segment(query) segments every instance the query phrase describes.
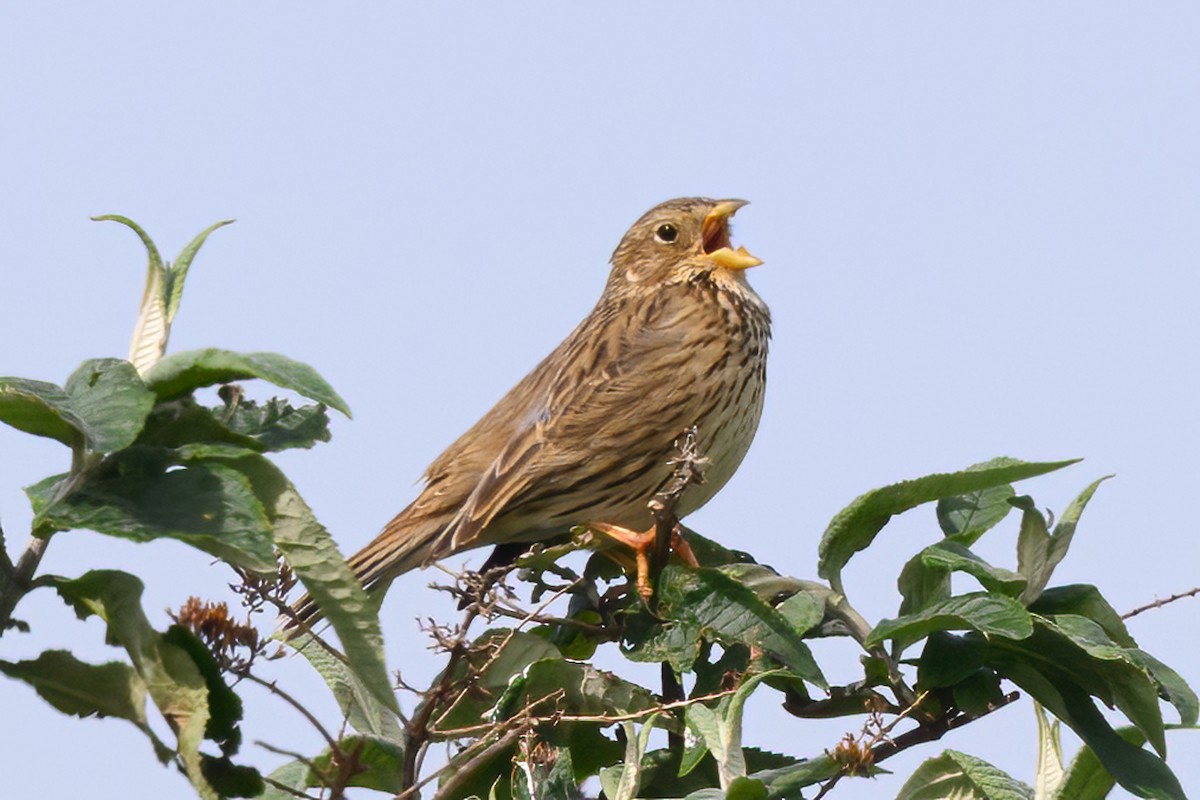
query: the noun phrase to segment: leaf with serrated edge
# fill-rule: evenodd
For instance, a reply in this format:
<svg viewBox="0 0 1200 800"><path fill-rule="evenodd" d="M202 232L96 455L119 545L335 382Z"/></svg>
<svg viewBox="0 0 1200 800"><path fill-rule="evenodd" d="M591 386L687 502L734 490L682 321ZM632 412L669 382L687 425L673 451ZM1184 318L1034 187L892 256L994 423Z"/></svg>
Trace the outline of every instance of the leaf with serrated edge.
<svg viewBox="0 0 1200 800"><path fill-rule="evenodd" d="M1067 769L1063 781L1053 800L1107 800L1117 781L1105 768L1091 748L1085 745L1078 750ZM1129 744L1140 747L1145 743L1145 736L1136 727L1128 726L1117 729L1116 733Z"/></svg>
<svg viewBox="0 0 1200 800"><path fill-rule="evenodd" d="M863 494L836 516L826 529L819 547L820 559L818 571L820 576L832 582L836 590L839 586L841 570L855 553L867 547L892 516L927 502L968 493L1047 473L1075 463L1079 460L1033 463L1004 457L954 473L935 474L886 486Z"/></svg>
<svg viewBox="0 0 1200 800"><path fill-rule="evenodd" d="M77 417L84 421L85 446L92 452L103 453L124 449L135 441L155 403L155 397L129 362L115 359L95 359L84 362L68 379L64 387L71 409Z"/></svg>
<svg viewBox="0 0 1200 800"><path fill-rule="evenodd" d="M1079 684L1073 670L1064 667L1038 643L1001 643L1001 647L994 648L989 657L998 672L1036 700L1071 728L1081 739L1098 753L1102 762L1122 786L1137 796L1159 800L1186 800L1182 787L1165 762L1152 752L1132 745L1114 731L1087 693Z"/></svg>
<svg viewBox="0 0 1200 800"><path fill-rule="evenodd" d="M54 476L25 489L40 524L58 530L83 529L140 542L166 537L175 539L255 572L275 572L271 525L247 478L239 471L221 463L196 461L181 469L165 470L154 454L137 449L123 452L121 463L126 471L91 479L65 497L58 497L58 484L65 476Z"/></svg>
<svg viewBox="0 0 1200 800"><path fill-rule="evenodd" d="M642 758L646 750L650 734L659 715L657 713L650 716L643 724L640 731L636 731L633 721L626 721L622 723L626 738L626 743L624 764L625 768L621 772L619 781L612 796L612 800L635 800L640 786Z"/></svg>
<svg viewBox="0 0 1200 800"><path fill-rule="evenodd" d="M22 680L31 685L41 697L61 712L81 717L114 717L130 721L149 738L159 759L165 763L173 753L157 736L150 727L145 711L146 685L136 671L126 663L116 662L95 665L79 661L68 651L50 650L41 653L36 660L16 662L0 661L0 671L11 678Z"/></svg>
<svg viewBox="0 0 1200 800"><path fill-rule="evenodd" d="M708 568L688 570L669 565L660 578L660 586L664 588L660 601L659 615L679 620L722 643L743 643L755 645L775 655L793 672L813 684L825 689L825 681L808 648L790 622L773 607L759 599L753 591L719 570Z"/></svg>
<svg viewBox="0 0 1200 800"><path fill-rule="evenodd" d="M894 619L880 621L864 643L864 647L871 648L888 639L900 639L914 641L934 631L963 630L973 629L985 634L1011 639L1023 639L1033 632L1032 620L1025 608L1011 598L983 593L973 593L954 597L930 607L920 613Z"/></svg>
<svg viewBox="0 0 1200 800"><path fill-rule="evenodd" d="M151 697L176 732L179 755L185 771L196 790L206 800L217 800L217 795L202 774L199 748L209 719L208 690L203 676L193 660L184 650L168 643L150 625L140 604L143 585L134 575L113 570L93 570L74 580L56 579L52 582L64 600L73 605L81 618L96 614L108 624L108 639L123 646L129 654L134 667L148 688Z"/></svg>
<svg viewBox="0 0 1200 800"><path fill-rule="evenodd" d="M346 563L329 533L320 523L300 495L279 469L264 457L250 456L233 462L250 479L274 526L275 543L287 563L322 610L341 641L349 664L355 675L386 708L394 712L399 710L383 656L381 631L376 608Z"/></svg>
<svg viewBox="0 0 1200 800"><path fill-rule="evenodd" d="M352 727L361 733L384 738L394 742L402 742L405 737L395 714L384 708L375 695L368 690L343 661L326 650L315 638L306 633L291 639L281 637L287 645L293 648L305 658L321 676L337 701L343 715Z"/></svg>
<svg viewBox="0 0 1200 800"><path fill-rule="evenodd" d="M975 543L982 535L1004 519L1013 507L1006 501L1015 494L1012 486L1007 483L960 495L938 499L936 507L936 517L944 535L963 545L969 546Z"/></svg>
<svg viewBox="0 0 1200 800"><path fill-rule="evenodd" d="M221 227L231 224L235 221L231 219L219 221L208 227L191 240L182 250L168 273L168 282L164 292L165 310L168 324L174 319L179 307L187 274L193 260L200 249L210 234Z"/></svg>
<svg viewBox="0 0 1200 800"><path fill-rule="evenodd" d="M957 751L947 750L942 755L925 761L912 775L901 789L896 800L983 800L1033 800L1033 791L1029 786L1012 778L995 767L980 759Z"/></svg>
<svg viewBox="0 0 1200 800"><path fill-rule="evenodd" d="M350 411L346 403L312 367L278 354L261 352L245 354L214 348L172 354L164 358L148 371L145 377L147 385L156 392L160 400L168 400L188 394L198 388L256 378L266 380L282 388L289 389L350 416Z"/></svg>
<svg viewBox="0 0 1200 800"><path fill-rule="evenodd" d="M1052 800L1065 780L1060 733L1060 724L1058 720L1051 721L1042 706L1035 702L1034 709L1037 724L1039 745L1034 790L1034 800Z"/></svg>
<svg viewBox="0 0 1200 800"><path fill-rule="evenodd" d="M72 448L83 441L84 422L70 409L70 400L63 388L51 383L14 377L0 377L0 421L20 431L56 440Z"/></svg>

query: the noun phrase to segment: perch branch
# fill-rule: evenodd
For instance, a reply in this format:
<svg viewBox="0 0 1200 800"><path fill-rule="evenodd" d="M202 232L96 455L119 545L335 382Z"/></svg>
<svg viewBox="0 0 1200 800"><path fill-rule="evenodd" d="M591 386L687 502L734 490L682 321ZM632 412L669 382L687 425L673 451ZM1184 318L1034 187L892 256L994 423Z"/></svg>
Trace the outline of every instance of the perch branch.
<svg viewBox="0 0 1200 800"><path fill-rule="evenodd" d="M1122 615L1121 619L1126 620L1150 610L1161 608L1169 604L1185 598L1193 597L1200 593L1200 586L1198 586L1186 591L1178 593L1162 599L1157 599L1152 602L1134 609Z"/></svg>

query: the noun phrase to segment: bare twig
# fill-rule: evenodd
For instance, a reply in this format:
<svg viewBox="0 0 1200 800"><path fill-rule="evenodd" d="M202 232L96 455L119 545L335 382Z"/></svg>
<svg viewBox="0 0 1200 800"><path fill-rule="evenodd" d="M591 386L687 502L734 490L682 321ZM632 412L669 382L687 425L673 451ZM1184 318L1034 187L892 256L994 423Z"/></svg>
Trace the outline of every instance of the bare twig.
<svg viewBox="0 0 1200 800"><path fill-rule="evenodd" d="M691 426L675 444L678 455L667 462L676 469L649 502L648 506L655 521L655 546L651 563L651 574L657 574L664 566L669 555L671 542L678 525L678 519L674 511L681 497L690 485L704 483L703 471L709 462L699 450L697 426Z"/></svg>
<svg viewBox="0 0 1200 800"><path fill-rule="evenodd" d="M1182 599L1193 597L1200 594L1200 586L1198 586L1186 591L1172 595L1166 598L1156 600L1152 602L1134 609L1122 615L1120 619L1125 620L1150 610L1161 608L1169 604Z"/></svg>
<svg viewBox="0 0 1200 800"><path fill-rule="evenodd" d="M666 712L723 698L736 693L737 687L726 690L673 702L661 703L640 711L608 715L580 715L560 714L526 717L532 725L571 723L584 723L615 724L627 721L639 721ZM483 723L475 725L435 731L438 736L450 739L467 737L490 730L496 726L492 723ZM529 703L527 710L534 708L553 698L553 694Z"/></svg>
<svg viewBox="0 0 1200 800"><path fill-rule="evenodd" d="M291 706L308 720L326 741L336 761L340 759L341 754L337 741L313 714L302 704L288 693L278 687L275 682L265 680L249 672L236 673L240 677L262 686Z"/></svg>
<svg viewBox="0 0 1200 800"><path fill-rule="evenodd" d="M488 615L495 600L489 601L488 597L497 583L511 570L511 566L496 568L474 578L470 585L475 591L475 598L466 608L463 620L452 637L443 637L435 631L439 644L448 651L449 657L436 684L424 693L424 699L405 726L405 744L401 778L402 794L418 786L419 771L429 739L431 724L440 704L449 698L456 684L454 673L458 665L469 653L467 645L467 633L472 623L481 615ZM470 688L469 680L447 708L451 708ZM490 664L496 656L497 649L485 665ZM512 638L513 631L505 642ZM438 720L444 718L445 711Z"/></svg>
<svg viewBox="0 0 1200 800"><path fill-rule="evenodd" d="M273 779L268 776L262 776L262 780L267 784L287 794L306 800L318 800L318 799L306 793L293 788Z"/></svg>
<svg viewBox="0 0 1200 800"><path fill-rule="evenodd" d="M974 714L963 714L947 719L939 719L935 723L921 726L896 737L883 742L872 748L874 763L887 759L912 746L939 739L950 731L976 721L1020 699L1020 692L1011 692L995 703L988 705L984 710Z"/></svg>
<svg viewBox="0 0 1200 800"><path fill-rule="evenodd" d="M434 796L434 800L444 800L450 798L457 798L460 789L472 776L477 768L483 765L515 743L529 728L521 726L512 728L494 742L482 748L478 753L473 755L450 776L445 781Z"/></svg>

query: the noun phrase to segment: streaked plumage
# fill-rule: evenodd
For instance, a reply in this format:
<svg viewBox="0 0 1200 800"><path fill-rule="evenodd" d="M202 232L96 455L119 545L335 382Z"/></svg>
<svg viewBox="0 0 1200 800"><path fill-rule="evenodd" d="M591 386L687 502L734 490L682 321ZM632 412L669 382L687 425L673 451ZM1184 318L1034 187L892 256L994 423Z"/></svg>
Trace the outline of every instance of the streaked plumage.
<svg viewBox="0 0 1200 800"><path fill-rule="evenodd" d="M650 210L628 231L612 256L612 271L596 307L561 344L428 467L424 491L349 562L365 585L372 588L418 566L473 547L550 539L581 523L608 523L640 531L652 523L646 503L670 473L673 443L687 427L698 426L700 450L710 461L704 484L689 488L676 511L682 516L700 507L722 487L741 462L753 438L762 410L770 320L767 307L745 280L744 269L760 262L741 248L734 252L728 241L728 219L744 202L688 198L669 201Z"/></svg>

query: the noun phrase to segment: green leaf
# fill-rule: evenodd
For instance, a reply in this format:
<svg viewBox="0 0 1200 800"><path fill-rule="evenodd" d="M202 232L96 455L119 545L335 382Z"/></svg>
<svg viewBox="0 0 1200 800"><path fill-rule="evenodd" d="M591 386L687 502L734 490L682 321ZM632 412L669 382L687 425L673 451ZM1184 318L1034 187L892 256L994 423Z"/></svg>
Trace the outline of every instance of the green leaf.
<svg viewBox="0 0 1200 800"><path fill-rule="evenodd" d="M977 491L1050 472L1077 462L1073 460L1037 463L1024 462L1008 458L999 458L955 473L935 474L890 485L864 494L835 516L825 531L819 547L820 559L818 571L820 576L834 583L834 589L838 589L841 570L855 553L867 547L892 516L927 502Z"/></svg>
<svg viewBox="0 0 1200 800"><path fill-rule="evenodd" d="M1085 744L1076 754L1066 771L1065 778L1058 791L1054 796L1055 800L1106 800L1117 783L1112 775L1106 770L1094 751ZM1140 748L1145 742L1145 736L1136 727L1122 727L1116 731L1117 735L1133 746Z"/></svg>
<svg viewBox="0 0 1200 800"><path fill-rule="evenodd" d="M195 256L210 234L221 227L231 224L235 221L231 219L219 221L208 227L190 241L182 250L171 268L167 272L167 284L164 292L166 317L169 325L175 316L179 307L188 271Z"/></svg>
<svg viewBox="0 0 1200 800"><path fill-rule="evenodd" d="M904 599L899 610L902 615L913 614L950 598L950 577L953 572L962 572L972 576L988 591L1014 597L1018 595L1025 585L1025 579L1005 569L992 566L964 546L954 541L945 540L925 548L905 565L898 582L898 587Z"/></svg>
<svg viewBox="0 0 1200 800"><path fill-rule="evenodd" d="M58 483L66 477L60 474L25 489L37 516L37 524L59 530L86 529L143 543L161 537L177 539L213 555L256 572L275 572L271 524L249 481L241 472L224 464L208 461L194 461L181 468L171 463L171 452L152 448L128 448L108 464L105 472L95 475L72 492L56 500Z"/></svg>
<svg viewBox="0 0 1200 800"><path fill-rule="evenodd" d="M561 657L557 648L543 638L530 632L499 628L486 631L472 642L469 653L460 664L454 676L455 680L462 680L470 671L475 675L471 691L456 699L452 706L441 719L439 726L442 730L478 724L493 708L503 713L500 700L517 677L525 680L525 672L533 663ZM507 698L508 706L515 702L516 697Z"/></svg>
<svg viewBox="0 0 1200 800"><path fill-rule="evenodd" d="M209 721L208 690L204 677L189 653L167 641L151 627L140 604L143 585L139 579L127 573L108 570L93 570L72 581L56 577L52 582L62 599L73 605L81 620L95 614L107 623L107 640L123 647L130 656L134 668L147 687L153 701L177 735L177 751L189 780L204 800L216 800L217 795L203 775L199 748Z"/></svg>
<svg viewBox="0 0 1200 800"><path fill-rule="evenodd" d="M404 735L396 714L383 706L340 658L334 656L311 635L303 634L289 640L286 636L278 637L308 660L325 681L332 693L343 715L351 726L361 733L399 743L403 742Z"/></svg>
<svg viewBox="0 0 1200 800"><path fill-rule="evenodd" d="M1100 484L1112 476L1105 476L1090 484L1068 507L1052 533L1048 531L1046 519L1027 496L1009 499L1011 504L1023 511L1021 527L1018 539L1018 572L1027 578L1027 584L1020 597L1022 602L1028 605L1038 598L1050 579L1055 568L1065 557L1076 528L1079 517Z"/></svg>
<svg viewBox="0 0 1200 800"><path fill-rule="evenodd" d="M110 214L91 217L92 221L114 221L129 227L140 238L148 253L150 267L151 271L161 271L164 267L159 251L151 238L138 224L125 216Z"/></svg>
<svg viewBox="0 0 1200 800"><path fill-rule="evenodd" d="M1006 569L992 566L963 545L950 541L943 541L925 549L920 555L925 566L954 572L962 572L972 576L988 591L1016 598L1025 585L1025 579Z"/></svg>
<svg viewBox="0 0 1200 800"><path fill-rule="evenodd" d="M238 797L260 797L263 793L266 785L257 769L232 763L228 756L216 757L201 753L201 769L205 778L221 798Z"/></svg>
<svg viewBox="0 0 1200 800"><path fill-rule="evenodd" d="M758 779L743 776L735 779L730 784L726 792L726 800L766 800L769 796L766 785Z"/></svg>
<svg viewBox="0 0 1200 800"><path fill-rule="evenodd" d="M680 765L679 752L661 748L645 754L641 760L640 785L636 798L679 798L681 795L719 786L719 781L714 759L706 759L694 770L683 776L679 775ZM751 777L767 783L779 773L807 763L780 754L748 747L742 750ZM625 769L624 763L600 771L600 783L606 797L613 798ZM791 800L800 796L791 791L773 795Z"/></svg>
<svg viewBox="0 0 1200 800"><path fill-rule="evenodd" d="M189 654L204 678L208 693L209 718L205 730L205 738L216 742L225 756L236 754L241 744L241 733L239 724L243 716L243 707L240 697L225 683L216 660L205 644L193 633L181 625L175 624L162 635L163 641L180 648ZM225 776L232 777L236 774L231 764L212 766Z"/></svg>
<svg viewBox="0 0 1200 800"><path fill-rule="evenodd" d="M1159 695L1175 707L1181 718L1181 725L1191 727L1196 725L1200 709L1196 694L1180 675L1168 666L1142 650L1134 648L1124 649L1124 657L1145 671L1156 686Z"/></svg>
<svg viewBox="0 0 1200 800"><path fill-rule="evenodd" d="M258 452L266 449L263 443L253 436L236 433L218 419L221 409L212 409L199 405L191 396L159 403L152 411L138 440L140 444L174 448L186 447L202 443L216 443L227 444Z"/></svg>
<svg viewBox="0 0 1200 800"><path fill-rule="evenodd" d="M742 747L742 719L745 702L761 682L772 674L768 672L754 675L744 680L733 695L721 698L712 708L700 703L693 704L686 707L685 718L687 725L698 741L703 743L716 762L722 788L728 791L735 780L746 775L747 767Z"/></svg>
<svg viewBox="0 0 1200 800"><path fill-rule="evenodd" d="M681 533L692 549L700 565L706 567L717 567L740 563L755 563L753 557L744 552L727 548L714 540L707 538L695 531L685 526L681 526Z"/></svg>
<svg viewBox="0 0 1200 800"><path fill-rule="evenodd" d="M603 716L627 715L647 710L658 705L655 696L643 687L625 680L612 673L597 669L588 664L555 658L547 658L531 663L525 671L521 691L521 705L551 697L568 715Z"/></svg>
<svg viewBox="0 0 1200 800"><path fill-rule="evenodd" d="M255 353L241 354L214 348L172 354L162 359L145 374L146 382L161 400L175 399L203 387L254 378L264 379L282 388L289 389L350 416L350 411L345 402L312 367L274 353Z"/></svg>
<svg viewBox="0 0 1200 800"><path fill-rule="evenodd" d="M1136 647L1136 642L1129 633L1118 612L1108 603L1095 586L1083 584L1074 584L1052 587L1044 590L1034 602L1030 604L1029 611L1044 616L1052 616L1062 614L1071 614L1085 617L1100 625L1111 639L1120 646L1129 648Z"/></svg>
<svg viewBox="0 0 1200 800"><path fill-rule="evenodd" d="M1025 642L996 641L988 659L999 673L1030 695L1071 728L1099 757L1105 766L1122 786L1139 797L1182 800L1185 796L1176 778L1166 764L1155 754L1131 744L1115 732L1092 701L1088 691L1109 691L1102 681L1103 673L1098 676L1089 657L1082 657L1071 647L1063 647L1063 637L1050 627L1039 622L1035 635Z"/></svg>
<svg viewBox="0 0 1200 800"><path fill-rule="evenodd" d="M72 448L82 442L83 421L70 408L70 399L62 388L54 384L14 377L1 377L0 382L0 421L23 432L54 439Z"/></svg>
<svg viewBox="0 0 1200 800"><path fill-rule="evenodd" d="M262 502L274 530L275 545L314 601L318 604L340 639L350 667L354 674L385 708L397 713L399 709L383 656L382 637L377 610L338 550L330 534L320 523L295 488L275 465L261 456L248 456L233 462L250 480L256 495Z"/></svg>
<svg viewBox="0 0 1200 800"><path fill-rule="evenodd" d="M918 686L920 690L951 687L970 676L985 664L988 647L987 640L978 634L970 633L962 637L942 631L935 631L927 638L918 667Z"/></svg>
<svg viewBox="0 0 1200 800"><path fill-rule="evenodd" d="M114 717L130 721L150 739L160 760L166 762L174 752L158 738L150 727L145 711L146 685L138 674L127 664L116 662L94 665L79 661L68 651L52 650L41 653L36 660L16 662L0 661L0 671L9 677L24 681L32 686L41 697L61 712L81 717Z"/></svg>
<svg viewBox="0 0 1200 800"><path fill-rule="evenodd" d="M309 786L308 780L310 773L308 764L300 760L293 760L284 764L272 772L268 777L273 782L287 787L297 792L301 791ZM268 783L262 795L260 800L295 800L295 795Z"/></svg>
<svg viewBox="0 0 1200 800"><path fill-rule="evenodd" d="M612 800L635 800L639 792L643 757L646 751L650 733L652 732L657 715L651 715L642 726L639 733L632 721L622 722L626 742L625 747L624 768L620 770L614 785L609 789L605 788L605 795Z"/></svg>
<svg viewBox="0 0 1200 800"><path fill-rule="evenodd" d="M947 601L952 595L951 572L946 569L928 566L922 558L922 551L905 563L897 580L897 587L902 597L899 613L903 616L919 613L931 607Z"/></svg>
<svg viewBox="0 0 1200 800"><path fill-rule="evenodd" d="M951 497L944 497L938 500L936 508L937 520L945 536L965 546L973 545L983 534L1001 521L1011 510L1012 506L1006 501L1015 494L1011 485L1006 483Z"/></svg>
<svg viewBox="0 0 1200 800"><path fill-rule="evenodd" d="M1037 800L1047 800L1056 795L1065 779L1060 733L1061 723L1055 719L1052 723L1042 706L1034 702L1034 708L1038 731L1039 746L1034 791Z"/></svg>
<svg viewBox="0 0 1200 800"><path fill-rule="evenodd" d="M511 782L514 800L575 800L580 796L576 782L571 749L561 749L535 751L523 759L519 759L514 762L513 777Z"/></svg>
<svg viewBox="0 0 1200 800"><path fill-rule="evenodd" d="M990 708L994 708L1004 702L1004 692L1001 686L1000 678L992 668L980 668L952 687L952 696L955 706L967 714L981 715Z"/></svg>
<svg viewBox="0 0 1200 800"><path fill-rule="evenodd" d="M84 362L69 378L64 388L48 383L17 378L0 378L0 420L24 432L55 439L71 447L84 446L89 452L102 453L123 449L132 443L140 432L154 403L154 397L129 362L113 359L97 359Z"/></svg>
<svg viewBox="0 0 1200 800"><path fill-rule="evenodd" d="M890 638L904 643L916 641L935 631L960 630L975 630L987 635L1013 639L1023 639L1033 632L1032 620L1025 608L1011 598L983 593L973 593L955 597L930 607L919 613L880 622L864 642L864 647L871 648Z"/></svg>
<svg viewBox="0 0 1200 800"><path fill-rule="evenodd" d="M659 616L672 621L667 627L674 627L686 635L686 642L690 646L702 636L710 638L724 645L743 644L755 646L772 654L795 674L822 688L826 686L824 678L797 630L785 616L759 598L754 591L719 570L708 568L690 569L668 566L659 578Z"/></svg>
<svg viewBox="0 0 1200 800"><path fill-rule="evenodd" d="M329 418L323 405L310 405L294 408L286 400L274 398L260 405L252 401L242 399L231 409L213 409L212 413L218 417L220 422L236 434L253 440L263 449L274 452L295 448L311 448L318 442L330 441Z"/></svg>
<svg viewBox="0 0 1200 800"><path fill-rule="evenodd" d="M925 761L913 774L900 790L896 800L945 800L950 797L956 800L1033 800L1033 790L1027 785L1012 778L989 763L970 755L952 750L946 750L942 755Z"/></svg>
<svg viewBox="0 0 1200 800"><path fill-rule="evenodd" d="M1047 653L1057 654L1064 666L1069 665L1079 674L1080 685L1091 686L1087 679L1091 673L1106 684L1107 692L1092 692L1114 704L1136 725L1140 728L1160 754L1165 754L1166 745L1157 687L1137 661L1111 640L1099 625L1087 618L1074 615L1058 615L1050 620L1039 620L1039 626L1061 638L1051 643L1047 636ZM1072 651L1057 645L1063 638L1075 647ZM1082 663L1084 654L1088 659L1087 664Z"/></svg>
<svg viewBox="0 0 1200 800"><path fill-rule="evenodd" d="M147 387L129 362L115 359L95 359L83 363L68 379L64 388L72 411L84 422L84 446L91 452L102 453L120 450L132 444L140 433L155 402L155 396Z"/></svg>
<svg viewBox="0 0 1200 800"><path fill-rule="evenodd" d="M365 735L346 736L339 741L339 750L351 757L360 769L349 779L346 785L366 788L393 794L401 792L401 776L403 772L404 756L403 748L396 741ZM331 751L327 750L314 759L313 763L322 774L336 774ZM317 786L320 782L310 779L308 786Z"/></svg>
<svg viewBox="0 0 1200 800"><path fill-rule="evenodd" d="M841 764L828 754L798 762L792 766L754 772L749 776L763 781L767 784L773 797L801 797L798 793L803 788L832 778L842 772Z"/></svg>

